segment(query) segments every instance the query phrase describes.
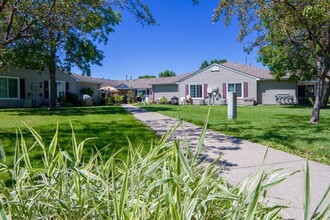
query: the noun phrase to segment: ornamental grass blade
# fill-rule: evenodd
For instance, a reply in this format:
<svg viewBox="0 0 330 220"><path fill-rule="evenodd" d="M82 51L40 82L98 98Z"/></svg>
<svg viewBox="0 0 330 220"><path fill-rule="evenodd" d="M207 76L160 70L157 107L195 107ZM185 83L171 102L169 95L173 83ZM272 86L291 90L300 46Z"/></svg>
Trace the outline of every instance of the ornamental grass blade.
<svg viewBox="0 0 330 220"><path fill-rule="evenodd" d="M261 191L263 179L264 179L264 172L261 172L260 177L258 180L257 184L253 191L252 192L251 191L252 195L248 197L250 199L247 201L248 205L244 220L245 219L248 220L252 220L254 219L255 211L257 207Z"/></svg>
<svg viewBox="0 0 330 220"><path fill-rule="evenodd" d="M194 177L193 172L188 162L186 157L184 156L180 147L180 145L178 141L175 142L175 146L176 146L179 157L184 169L189 176L192 181L194 181Z"/></svg>
<svg viewBox="0 0 330 220"><path fill-rule="evenodd" d="M329 214L330 208L330 200L327 205L324 205L324 209L320 211L319 212L320 207L324 204L323 203L327 197L330 191L330 184L329 184L327 189L324 194L321 200L317 206L311 218L314 219L324 219L327 214Z"/></svg>
<svg viewBox="0 0 330 220"><path fill-rule="evenodd" d="M208 122L209 120L210 112L211 108L209 107L205 122L205 123L202 130L201 134L200 134L196 149L193 156L192 162L192 166L194 166L196 163L198 159L200 153L202 149L206 133L207 129Z"/></svg>
<svg viewBox="0 0 330 220"><path fill-rule="evenodd" d="M49 166L48 162L47 151L46 153L46 148L45 146L42 138L36 130L35 130L29 125L25 122L23 120L24 125L27 127L30 132L34 137L41 148L42 148L44 156L44 161L47 168Z"/></svg>
<svg viewBox="0 0 330 220"><path fill-rule="evenodd" d="M23 157L25 164L25 166L29 169L33 168L32 167L28 153L27 145L26 144L25 140L23 136L23 134L20 130L21 137L21 141L20 141Z"/></svg>
<svg viewBox="0 0 330 220"><path fill-rule="evenodd" d="M51 156L50 160L53 160L54 158L54 157L58 143L58 133L59 125L57 122L56 131L51 142L49 146L49 152Z"/></svg>
<svg viewBox="0 0 330 220"><path fill-rule="evenodd" d="M6 158L5 151L4 151L2 142L0 140L0 155L4 163L6 160Z"/></svg>
<svg viewBox="0 0 330 220"><path fill-rule="evenodd" d="M304 198L304 220L308 220L310 216L309 212L310 210L310 176L308 160L306 158L305 173L305 191Z"/></svg>
<svg viewBox="0 0 330 220"><path fill-rule="evenodd" d="M1 220L7 220L8 219L5 212L3 207L0 201L0 214Z"/></svg>

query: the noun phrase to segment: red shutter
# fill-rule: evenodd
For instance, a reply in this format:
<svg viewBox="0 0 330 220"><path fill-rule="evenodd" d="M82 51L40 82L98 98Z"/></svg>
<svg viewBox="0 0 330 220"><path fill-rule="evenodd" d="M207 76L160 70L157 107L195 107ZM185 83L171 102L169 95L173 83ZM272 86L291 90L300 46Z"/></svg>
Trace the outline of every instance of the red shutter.
<svg viewBox="0 0 330 220"><path fill-rule="evenodd" d="M204 99L208 98L207 97L207 89L208 85L206 84L204 84Z"/></svg>
<svg viewBox="0 0 330 220"><path fill-rule="evenodd" d="M25 79L21 78L20 79L20 99L25 99Z"/></svg>
<svg viewBox="0 0 330 220"><path fill-rule="evenodd" d="M66 82L66 94L70 93L69 92L69 82Z"/></svg>
<svg viewBox="0 0 330 220"><path fill-rule="evenodd" d="M44 99L49 99L49 86L48 81L44 81Z"/></svg>
<svg viewBox="0 0 330 220"><path fill-rule="evenodd" d="M248 97L248 83L246 82L244 82L244 98Z"/></svg>
<svg viewBox="0 0 330 220"><path fill-rule="evenodd" d="M222 95L225 100L227 95L227 90L226 83L223 83L222 87L223 93Z"/></svg>
<svg viewBox="0 0 330 220"><path fill-rule="evenodd" d="M185 85L185 99L188 94L189 96L189 85Z"/></svg>

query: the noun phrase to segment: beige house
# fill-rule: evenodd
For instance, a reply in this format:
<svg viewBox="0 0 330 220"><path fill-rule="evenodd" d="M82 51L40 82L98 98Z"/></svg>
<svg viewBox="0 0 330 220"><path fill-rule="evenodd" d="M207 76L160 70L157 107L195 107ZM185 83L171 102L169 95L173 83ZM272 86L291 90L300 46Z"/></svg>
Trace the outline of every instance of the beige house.
<svg viewBox="0 0 330 220"><path fill-rule="evenodd" d="M19 69L9 66L0 69L0 107L32 107L47 106L50 95L49 86L49 73L46 71L39 71L23 69ZM69 93L77 94L80 98L80 89L89 87L94 89L93 99L98 102L99 96L98 92L101 82L93 78L81 76L74 74L70 75L59 70L56 71L56 97L62 97Z"/></svg>
<svg viewBox="0 0 330 220"><path fill-rule="evenodd" d="M145 79L115 80L87 77L75 74L67 74L58 70L56 75L57 85L56 93L58 98L68 93L74 93L81 97L80 92L82 88L91 88L94 90L93 99L97 103L100 97L99 91L100 87L110 86L116 89L117 94L126 95L128 91L132 91L135 98L139 93L144 97L149 97L149 100L157 101L165 96L169 102L172 98L178 100L182 100L190 96L193 104L213 104L217 105L226 104L228 92L236 91L238 104L242 105L265 104L302 104L310 97L315 97L315 94L317 82L311 81L291 81L284 79L280 81L276 81L268 70L247 65L230 62L220 64L213 64L201 70L180 75L173 77L153 78ZM0 69L0 107L35 107L47 105L49 97L49 75L47 71L37 71L18 69L11 67Z"/></svg>
<svg viewBox="0 0 330 220"><path fill-rule="evenodd" d="M268 70L247 65L230 62L222 64L213 64L204 69L191 73L186 74L179 76L169 78L161 82L152 83L153 99L156 100L164 96L169 100L174 97L181 99L190 96L193 104L226 104L226 101L228 92L237 92L237 103L241 105L266 104L297 104L309 97L314 97L316 82L303 82L289 81L287 78L280 81L276 81Z"/></svg>

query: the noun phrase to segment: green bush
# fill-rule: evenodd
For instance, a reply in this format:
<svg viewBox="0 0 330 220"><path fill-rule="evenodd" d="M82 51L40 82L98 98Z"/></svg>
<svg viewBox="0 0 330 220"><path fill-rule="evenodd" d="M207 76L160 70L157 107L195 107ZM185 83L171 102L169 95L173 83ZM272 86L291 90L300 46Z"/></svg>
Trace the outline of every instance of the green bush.
<svg viewBox="0 0 330 220"><path fill-rule="evenodd" d="M162 98L161 96L160 103L161 104L167 104L168 102L167 98L164 96Z"/></svg>
<svg viewBox="0 0 330 220"><path fill-rule="evenodd" d="M114 97L114 100L117 106L118 105L123 101L123 96L118 95Z"/></svg>
<svg viewBox="0 0 330 220"><path fill-rule="evenodd" d="M46 146L42 138L33 128L26 125L36 140L34 146L27 146L22 133L18 134L17 142L15 146L15 157L13 167L0 163L0 175L10 175L12 185L7 186L0 181L0 215L2 219L167 219L273 219L278 217L282 206L276 206L268 207L261 202L268 189L284 180L287 175L279 175L280 171L267 173L262 171L253 175L240 184L229 188L225 181L219 174L218 159L208 166L200 166L198 162L206 130L205 126L194 153L190 150L182 151L178 140L168 141L173 134L174 130L168 131L158 143L150 147L149 152L145 155L141 155L141 148L128 145L127 160L122 160L116 157L116 152L108 159L103 158L103 151L97 151L86 159L86 155L82 154L85 143L88 139L78 143L72 128L72 140L69 144L72 148L72 155L58 145L58 126L50 145ZM44 151L40 159L43 163L43 167L33 167L29 155L33 147L39 147ZM307 164L306 175L306 191L309 192L309 173ZM309 204L308 193L306 193L305 209ZM4 151L0 146L0 154L5 159Z"/></svg>
<svg viewBox="0 0 330 220"><path fill-rule="evenodd" d="M134 91L130 90L127 92L127 102L128 104L132 104L133 102L133 92Z"/></svg>
<svg viewBox="0 0 330 220"><path fill-rule="evenodd" d="M66 102L68 103L72 103L73 106L78 106L79 104L78 95L73 93L67 93L65 99Z"/></svg>

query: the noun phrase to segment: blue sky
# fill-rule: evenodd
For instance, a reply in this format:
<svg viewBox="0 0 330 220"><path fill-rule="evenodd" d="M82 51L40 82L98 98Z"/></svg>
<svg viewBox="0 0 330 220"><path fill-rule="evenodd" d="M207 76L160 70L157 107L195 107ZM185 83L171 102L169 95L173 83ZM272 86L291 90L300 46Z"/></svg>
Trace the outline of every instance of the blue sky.
<svg viewBox="0 0 330 220"><path fill-rule="evenodd" d="M201 0L200 3L194 6L191 0L145 0L149 7L159 26L143 26L136 22L135 18L127 12L122 12L122 23L115 27L115 32L110 34L108 44L98 46L104 51L105 57L103 61L103 66L92 66L92 77L101 77L113 79L125 79L126 75L134 79L146 74L151 75L155 75L167 69L174 71L177 75L196 70L204 60L221 59L240 63L244 63L247 56L247 63L256 66L263 66L256 62L256 53L254 52L249 55L243 51L243 44L237 41L237 36L239 28L236 22L233 22L231 26L227 28L220 21L212 25L212 14L217 5L220 0ZM73 72L80 73L79 69L73 69Z"/></svg>

